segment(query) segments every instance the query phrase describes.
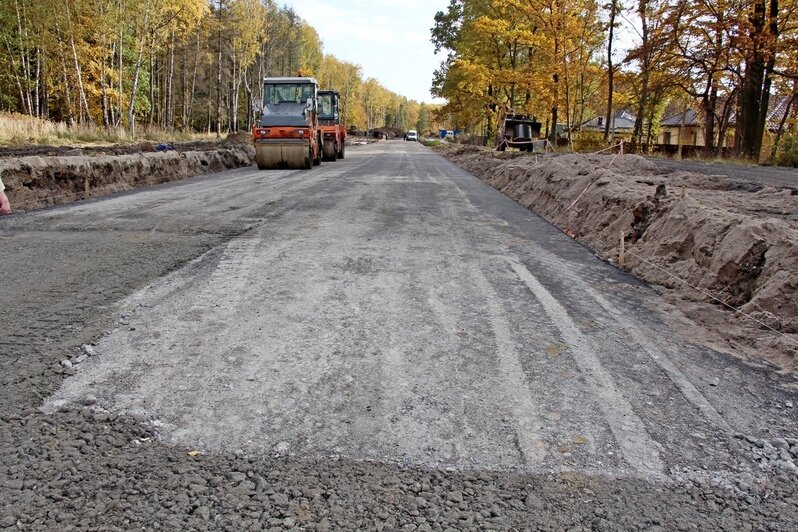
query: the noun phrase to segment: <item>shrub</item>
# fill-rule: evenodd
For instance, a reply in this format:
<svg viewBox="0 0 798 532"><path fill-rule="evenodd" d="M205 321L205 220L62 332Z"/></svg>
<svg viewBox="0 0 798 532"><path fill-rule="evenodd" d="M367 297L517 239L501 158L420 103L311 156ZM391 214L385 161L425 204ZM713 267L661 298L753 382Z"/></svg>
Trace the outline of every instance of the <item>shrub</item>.
<svg viewBox="0 0 798 532"><path fill-rule="evenodd" d="M603 133L595 131L580 131L572 138L572 149L576 152L595 152L606 148L610 145L604 141Z"/></svg>
<svg viewBox="0 0 798 532"><path fill-rule="evenodd" d="M781 166L794 167L798 167L798 137L794 134L787 134L782 139L777 152L775 160L775 164Z"/></svg>

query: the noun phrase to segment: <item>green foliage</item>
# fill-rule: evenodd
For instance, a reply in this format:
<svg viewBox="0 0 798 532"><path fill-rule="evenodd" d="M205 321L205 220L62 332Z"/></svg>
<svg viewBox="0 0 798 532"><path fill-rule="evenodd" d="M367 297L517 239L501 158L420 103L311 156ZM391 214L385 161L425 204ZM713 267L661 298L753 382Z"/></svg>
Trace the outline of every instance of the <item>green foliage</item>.
<svg viewBox="0 0 798 532"><path fill-rule="evenodd" d="M781 139L775 160L776 165L789 167L798 167L798 135L794 134L787 134Z"/></svg>
<svg viewBox="0 0 798 532"><path fill-rule="evenodd" d="M422 103L420 106L417 121L415 125L417 131L421 134L425 134L429 129L430 122L430 118L429 109L427 105Z"/></svg>
<svg viewBox="0 0 798 532"><path fill-rule="evenodd" d="M598 151L608 147L608 143L604 140L604 136L602 132L592 131L582 131L574 133L572 140L572 148L574 152L590 153Z"/></svg>

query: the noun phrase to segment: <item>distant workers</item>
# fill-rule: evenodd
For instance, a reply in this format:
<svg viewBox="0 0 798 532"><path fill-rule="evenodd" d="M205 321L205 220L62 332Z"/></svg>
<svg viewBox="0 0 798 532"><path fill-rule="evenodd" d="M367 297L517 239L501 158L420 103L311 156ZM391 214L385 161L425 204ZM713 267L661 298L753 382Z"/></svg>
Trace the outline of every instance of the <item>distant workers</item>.
<svg viewBox="0 0 798 532"><path fill-rule="evenodd" d="M9 201L5 193L5 187L2 181L2 179L0 176L0 215L10 214L12 212Z"/></svg>

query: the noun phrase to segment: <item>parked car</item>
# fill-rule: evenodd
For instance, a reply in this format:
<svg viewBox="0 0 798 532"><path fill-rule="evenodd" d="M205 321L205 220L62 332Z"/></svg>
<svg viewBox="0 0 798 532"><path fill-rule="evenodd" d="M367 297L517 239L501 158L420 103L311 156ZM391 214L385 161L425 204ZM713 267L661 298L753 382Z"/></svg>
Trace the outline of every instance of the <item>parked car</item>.
<svg viewBox="0 0 798 532"><path fill-rule="evenodd" d="M410 141L417 141L418 139L418 134L416 130L410 130L406 133L405 137L405 140Z"/></svg>

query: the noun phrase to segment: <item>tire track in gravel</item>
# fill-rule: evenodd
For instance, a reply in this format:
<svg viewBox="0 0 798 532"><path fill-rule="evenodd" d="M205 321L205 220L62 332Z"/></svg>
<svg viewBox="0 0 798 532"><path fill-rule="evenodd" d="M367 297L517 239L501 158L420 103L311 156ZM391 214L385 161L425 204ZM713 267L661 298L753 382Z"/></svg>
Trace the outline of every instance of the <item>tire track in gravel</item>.
<svg viewBox="0 0 798 532"><path fill-rule="evenodd" d="M706 457L710 453L718 453L712 463L717 463L734 450L728 445L732 429L728 423L689 379L674 364L656 340L656 333L649 335L637 324L633 324L604 296L584 281L585 273L582 266L568 264L544 248L524 249L524 254L535 256L535 265L545 271L557 271L558 275L567 279L568 285L557 287L559 291L566 290L570 295L562 301L590 301L601 310L593 315L605 313L614 319L614 323L604 325L619 329L623 337L640 346L640 350L653 362L679 392L687 403L692 405L710 427L708 432L717 434L715 444L702 452ZM595 373L590 366L594 363L599 364L599 396L611 385L615 390L598 402L609 421L615 420L613 431L619 444L625 449L624 455L640 474L662 476L664 469L664 464L658 453L661 444L652 440L646 425L656 425L656 421L650 418L650 408L644 413L646 420L634 413L641 407L631 405L613 383L606 369L593 355L589 343L582 343L593 360L586 362L584 357L577 357L584 374ZM517 246L511 242L504 230L506 224L499 221L491 221L471 203L466 193L456 185L453 189L463 203L462 211L471 213L471 225L481 217L485 227L494 235L483 240L492 242L492 250L502 254L502 247L508 255L502 258L509 262L519 277L536 288L535 294L537 299L549 297L549 303L553 302L560 308L548 309L554 323L561 327L563 315L567 318L567 312L519 261L514 251ZM585 337L569 318L568 334L579 343ZM607 411L607 404L615 404L617 408L614 413ZM598 349L605 349L606 344L602 341ZM670 447L669 453L682 451ZM620 424L616 423L619 418L625 421Z"/></svg>
<svg viewBox="0 0 798 532"><path fill-rule="evenodd" d="M627 462L638 475L648 478L662 478L665 466L659 456L658 446L650 437L642 423L621 393L595 353L596 349L585 338L563 308L529 271L517 262L515 258L498 256L480 268L472 268L471 282L486 297L485 310L496 339L496 354L504 379L503 385L510 390L507 398L513 412L519 447L528 466L539 466L547 462L547 469L565 469L558 453L548 452L556 447L557 436L564 423L547 420L539 402L530 397L529 386L541 386L541 381L531 381L520 362L518 342L508 326L509 322L499 298L482 272L487 267L496 268L495 260L504 260L534 295L537 308L548 316L550 324L555 326L568 349L577 351L572 354L591 390L591 399L599 408ZM471 211L476 219L482 218L487 231L491 231L496 225L479 213L460 189L451 181L451 186L457 193L452 194L449 203L453 211ZM588 435L587 442L601 438L594 432L602 424L594 421L595 427L583 426L579 433ZM461 230L453 230L453 237L468 241ZM526 352L524 356L529 357L532 353ZM490 240L499 243L501 239Z"/></svg>
<svg viewBox="0 0 798 532"><path fill-rule="evenodd" d="M599 404L621 450L625 459L636 471L646 477L657 478L663 476L664 466L656 446L652 441L640 419L635 413L628 401L624 399L613 378L605 368L596 354L596 350L580 331L565 309L538 280L522 265L512 258L506 258L507 262L540 302L553 323L557 324L563 339L570 349L574 350L574 356L583 374L587 379L595 401Z"/></svg>

